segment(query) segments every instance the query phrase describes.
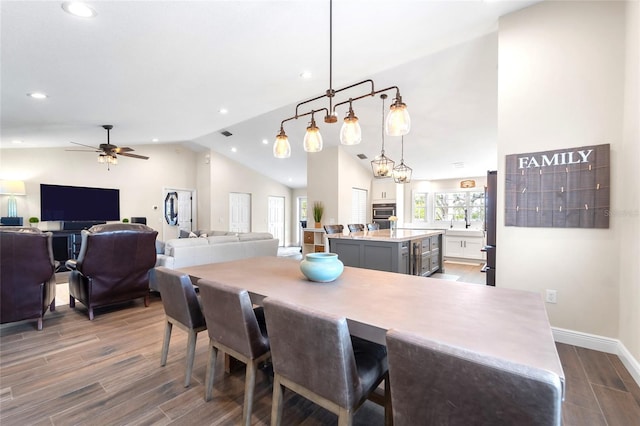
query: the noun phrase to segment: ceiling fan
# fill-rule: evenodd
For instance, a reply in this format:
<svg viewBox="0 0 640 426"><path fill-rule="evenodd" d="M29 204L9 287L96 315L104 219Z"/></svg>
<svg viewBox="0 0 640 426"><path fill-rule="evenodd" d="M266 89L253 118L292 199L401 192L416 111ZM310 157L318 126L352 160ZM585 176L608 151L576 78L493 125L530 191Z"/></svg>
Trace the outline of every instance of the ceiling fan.
<svg viewBox="0 0 640 426"><path fill-rule="evenodd" d="M98 162L103 163L107 163L108 167L112 164L117 164L117 159L118 155L134 158L147 160L150 157L134 154L132 154L133 149L128 147L119 147L110 143L110 131L113 127L113 125L105 125L101 126L107 131L107 143L100 144L98 148L83 144L74 142L70 143L86 147L91 148L91 151L85 150L81 150L67 149L67 151L72 151L95 152L99 153Z"/></svg>

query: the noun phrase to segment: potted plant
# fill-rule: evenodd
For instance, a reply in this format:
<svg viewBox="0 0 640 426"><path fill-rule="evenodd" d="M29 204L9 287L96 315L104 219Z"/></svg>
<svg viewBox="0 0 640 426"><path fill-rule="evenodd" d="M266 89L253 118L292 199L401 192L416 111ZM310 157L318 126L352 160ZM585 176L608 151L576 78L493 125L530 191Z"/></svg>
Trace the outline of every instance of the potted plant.
<svg viewBox="0 0 640 426"><path fill-rule="evenodd" d="M29 221L31 227L37 227L39 222L39 218L35 217L30 217L28 221Z"/></svg>
<svg viewBox="0 0 640 426"><path fill-rule="evenodd" d="M323 204L320 202L314 202L313 209L313 216L316 228L320 228L322 226L321 223L322 215L323 217L324 208Z"/></svg>
<svg viewBox="0 0 640 426"><path fill-rule="evenodd" d="M127 218L125 218L121 220L123 221L121 222L125 223L129 223L129 219Z"/></svg>

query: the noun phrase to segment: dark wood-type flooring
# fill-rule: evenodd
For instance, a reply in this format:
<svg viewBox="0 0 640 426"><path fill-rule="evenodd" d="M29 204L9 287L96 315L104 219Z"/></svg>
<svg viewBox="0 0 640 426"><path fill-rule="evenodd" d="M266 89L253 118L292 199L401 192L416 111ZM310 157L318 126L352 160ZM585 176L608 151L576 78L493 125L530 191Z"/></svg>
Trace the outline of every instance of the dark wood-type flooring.
<svg viewBox="0 0 640 426"><path fill-rule="evenodd" d="M0 422L1 426L18 425L140 425L144 424L199 425L235 425L241 422L244 385L244 368L237 368L230 374L224 374L222 360L218 358L213 400L207 403L203 399L208 337L206 332L199 334L193 377L189 388L183 387L186 333L174 327L167 366L159 367L164 325L161 299L155 295L147 309L140 301L96 311L95 321L89 321L86 310L80 303L75 310L60 305L54 313L46 313L43 332L35 331L35 321L6 324L0 327ZM566 399L563 405L563 420L565 425L640 425L640 389L626 370L617 356L563 344L557 344L566 376ZM329 425L338 423L335 415L290 392L285 392L284 422L288 425ZM268 425L270 421L272 383L268 374L258 373L252 424ZM383 408L368 401L355 416L355 425L383 425ZM480 273L466 270L468 265L447 265L446 273L464 277Z"/></svg>

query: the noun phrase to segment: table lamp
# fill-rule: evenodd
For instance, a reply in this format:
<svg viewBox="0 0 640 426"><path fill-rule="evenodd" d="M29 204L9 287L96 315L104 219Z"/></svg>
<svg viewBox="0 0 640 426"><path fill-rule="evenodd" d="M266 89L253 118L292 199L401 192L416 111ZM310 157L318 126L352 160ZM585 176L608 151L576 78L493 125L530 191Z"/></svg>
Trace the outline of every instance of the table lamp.
<svg viewBox="0 0 640 426"><path fill-rule="evenodd" d="M5 195L9 195L7 204L8 208L8 217L17 217L17 201L15 197L17 195L26 195L25 187L25 183L23 181L11 180L2 180L0 183L0 194Z"/></svg>

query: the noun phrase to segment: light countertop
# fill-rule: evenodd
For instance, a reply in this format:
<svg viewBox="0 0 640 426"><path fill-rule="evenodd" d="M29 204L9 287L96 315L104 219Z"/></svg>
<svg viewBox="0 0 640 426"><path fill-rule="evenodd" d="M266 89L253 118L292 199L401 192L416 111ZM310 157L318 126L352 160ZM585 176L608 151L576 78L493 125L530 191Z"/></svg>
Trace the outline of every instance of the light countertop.
<svg viewBox="0 0 640 426"><path fill-rule="evenodd" d="M422 230L400 229L392 231L388 229L358 232L352 232L348 234L328 234L326 238L362 240L377 241L399 242L429 237L435 235L444 234L445 230Z"/></svg>

